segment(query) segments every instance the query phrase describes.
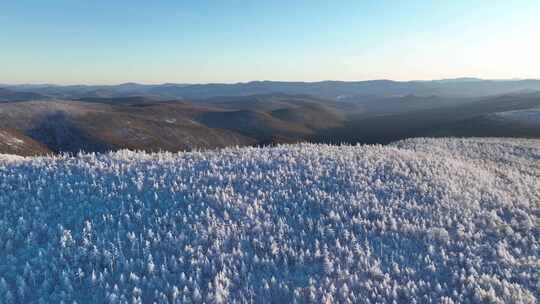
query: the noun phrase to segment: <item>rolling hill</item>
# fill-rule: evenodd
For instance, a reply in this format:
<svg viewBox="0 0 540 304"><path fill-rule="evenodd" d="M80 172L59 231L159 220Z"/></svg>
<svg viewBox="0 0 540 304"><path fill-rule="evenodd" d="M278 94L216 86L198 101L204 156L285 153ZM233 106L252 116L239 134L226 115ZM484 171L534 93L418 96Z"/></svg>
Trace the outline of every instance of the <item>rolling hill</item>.
<svg viewBox="0 0 540 304"><path fill-rule="evenodd" d="M149 151L173 151L216 148L238 145L242 146L283 142L294 142L303 141L320 130L341 125L345 120L339 112L323 100L307 97L280 95L276 96L261 96L241 97L237 100L215 99L189 102L169 101L159 102L136 98L104 99L85 99L85 101L40 101L0 104L0 127L16 129L47 146L53 151L78 152L79 150L99 152L124 148Z"/></svg>
<svg viewBox="0 0 540 304"><path fill-rule="evenodd" d="M540 138L540 130L535 122L538 116L531 115L540 107L540 93L507 94L491 97L451 97L410 95L387 97L366 96L358 99L331 100L304 95L290 95L280 93L260 95L217 97L187 101L169 100L157 100L147 97L120 97L86 98L78 100L47 100L0 103L0 128L15 130L40 143L55 152L77 152L81 150L99 152L123 149L151 151L178 151L221 148L229 146L249 146L310 141L317 143L386 143L410 137L494 136Z"/></svg>
<svg viewBox="0 0 540 304"><path fill-rule="evenodd" d="M189 119L190 108L183 111L184 107L180 104L172 106L166 105L157 109L132 106L113 106L105 104L89 103L70 101L48 101L44 102L11 103L0 106L0 126L18 129L56 152L101 151L115 150L126 148L137 150L154 151L164 150L173 151L223 147L231 145L248 145L253 143L252 139L246 138L241 135L224 130L208 128Z"/></svg>
<svg viewBox="0 0 540 304"><path fill-rule="evenodd" d="M52 151L42 144L17 131L8 129L4 129L0 128L0 154L10 154L24 156L32 156L52 154Z"/></svg>
<svg viewBox="0 0 540 304"><path fill-rule="evenodd" d="M532 108L532 109L508 111L481 115L442 127L434 131L431 135L438 136L444 136L451 134L455 136L499 137L540 138L540 108Z"/></svg>
<svg viewBox="0 0 540 304"><path fill-rule="evenodd" d="M372 106L369 101L361 111L352 115L343 126L326 130L318 133L312 140L317 142L378 143L384 144L405 138L429 136L460 137L493 136L540 138L540 129L530 128L516 128L516 121L501 120L496 124L492 123L489 128L482 127L477 122L487 122L489 117L495 117L501 113L531 109L537 109L540 105L540 93L509 95L487 98L458 100L454 102L448 100L444 101L438 106L424 106L425 102L423 97L418 104L415 97L412 103L394 107L391 102L386 109L382 105ZM439 98L432 98L432 102L438 102ZM377 103L385 100L376 100ZM528 132L521 132L526 129Z"/></svg>
<svg viewBox="0 0 540 304"><path fill-rule="evenodd" d="M21 91L11 90L3 88L0 87L0 103L7 102L29 101L34 100L44 100L49 99L48 97L38 93Z"/></svg>

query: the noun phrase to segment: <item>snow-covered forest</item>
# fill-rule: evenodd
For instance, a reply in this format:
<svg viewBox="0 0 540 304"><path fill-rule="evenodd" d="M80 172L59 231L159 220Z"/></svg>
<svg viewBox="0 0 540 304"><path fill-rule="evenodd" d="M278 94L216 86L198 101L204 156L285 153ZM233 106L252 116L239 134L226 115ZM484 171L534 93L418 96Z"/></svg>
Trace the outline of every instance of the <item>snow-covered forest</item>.
<svg viewBox="0 0 540 304"><path fill-rule="evenodd" d="M87 154L26 158L0 156L0 303L394 303L536 303L540 297L540 141L509 139L415 139L384 146L285 145L271 148L231 148L218 151L150 154L123 151L107 154Z"/></svg>

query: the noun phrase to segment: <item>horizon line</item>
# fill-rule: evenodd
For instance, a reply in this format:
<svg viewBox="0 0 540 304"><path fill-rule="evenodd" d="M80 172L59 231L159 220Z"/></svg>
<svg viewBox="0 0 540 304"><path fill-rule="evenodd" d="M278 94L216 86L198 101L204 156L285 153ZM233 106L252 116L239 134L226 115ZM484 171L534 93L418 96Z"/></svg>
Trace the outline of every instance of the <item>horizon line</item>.
<svg viewBox="0 0 540 304"><path fill-rule="evenodd" d="M385 81L402 83L421 82L454 81L458 80L467 81L528 81L532 80L539 81L540 78L521 78L517 77L509 78L489 78L473 77L463 76L465 77L425 79L401 80L396 80L388 78L377 78L361 80L347 80L327 79L310 81L292 80L271 80L267 79L263 80L236 81L232 82L160 82L156 83L129 81L111 84L95 83L61 83L39 82L21 82L11 83L1 82L0 86L56 86L60 87L71 86L110 86L133 85L152 86L175 85L187 86L206 85L236 85L267 82L278 83L295 83L312 84L330 82L353 83L368 82Z"/></svg>

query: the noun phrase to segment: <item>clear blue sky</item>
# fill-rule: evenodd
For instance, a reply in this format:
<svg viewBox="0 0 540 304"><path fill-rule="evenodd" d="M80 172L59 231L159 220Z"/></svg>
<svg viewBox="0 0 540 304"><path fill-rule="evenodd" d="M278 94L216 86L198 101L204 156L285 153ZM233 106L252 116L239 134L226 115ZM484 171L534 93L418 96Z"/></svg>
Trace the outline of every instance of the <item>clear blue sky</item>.
<svg viewBox="0 0 540 304"><path fill-rule="evenodd" d="M511 0L396 1L371 0L330 1L260 0L230 1L178 0L155 1L119 0L14 0L0 2L0 83L79 83L106 84L132 81L147 83L175 82L180 83L233 82L255 80L355 80L387 78L399 80L445 78L468 76L491 78L540 78L540 0Z"/></svg>

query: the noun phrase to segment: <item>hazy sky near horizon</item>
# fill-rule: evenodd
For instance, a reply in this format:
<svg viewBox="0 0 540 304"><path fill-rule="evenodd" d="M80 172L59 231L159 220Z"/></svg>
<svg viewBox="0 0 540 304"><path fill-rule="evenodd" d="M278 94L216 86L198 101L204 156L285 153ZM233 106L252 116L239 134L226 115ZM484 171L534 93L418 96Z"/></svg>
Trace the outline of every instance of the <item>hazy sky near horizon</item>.
<svg viewBox="0 0 540 304"><path fill-rule="evenodd" d="M257 80L292 80L299 81L387 79L402 80L465 77L500 78L540 78L540 0L470 0L436 1L429 0L387 1L367 0L329 1L307 0L238 1L172 0L155 1L123 0L18 0L0 2L0 83L109 84L127 82L158 83L169 82L186 83L229 82Z"/></svg>

